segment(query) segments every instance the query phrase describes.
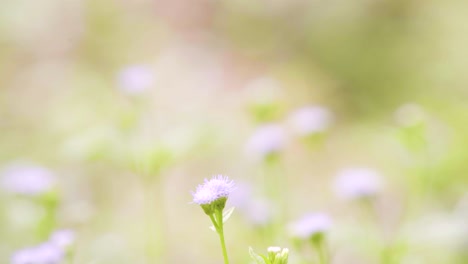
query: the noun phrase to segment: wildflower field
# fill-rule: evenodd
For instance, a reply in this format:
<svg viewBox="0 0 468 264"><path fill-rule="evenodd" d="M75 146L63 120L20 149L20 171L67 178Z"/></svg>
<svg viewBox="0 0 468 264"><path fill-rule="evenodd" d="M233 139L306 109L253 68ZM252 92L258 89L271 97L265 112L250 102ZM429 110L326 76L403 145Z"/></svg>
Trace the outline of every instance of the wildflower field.
<svg viewBox="0 0 468 264"><path fill-rule="evenodd" d="M4 0L0 2L0 264L434 264L468 264L468 27L468 1L378 0L257 0Z"/></svg>

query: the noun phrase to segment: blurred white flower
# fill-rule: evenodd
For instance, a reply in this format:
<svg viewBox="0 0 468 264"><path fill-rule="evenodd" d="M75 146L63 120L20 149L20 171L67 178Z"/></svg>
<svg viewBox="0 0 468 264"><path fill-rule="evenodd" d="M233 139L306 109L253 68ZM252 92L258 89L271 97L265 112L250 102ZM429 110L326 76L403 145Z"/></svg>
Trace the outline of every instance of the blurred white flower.
<svg viewBox="0 0 468 264"><path fill-rule="evenodd" d="M289 225L289 229L291 236L298 238L304 239L308 239L318 234L323 234L329 231L332 225L332 220L327 214L323 213L311 213L294 222Z"/></svg>
<svg viewBox="0 0 468 264"><path fill-rule="evenodd" d="M252 259L258 264L286 264L288 263L289 253L289 249L287 248L283 248L275 246L271 246L267 248L268 254L266 255L260 255L254 252L253 248L249 248L249 252Z"/></svg>
<svg viewBox="0 0 468 264"><path fill-rule="evenodd" d="M349 168L343 170L339 172L337 177L335 181L335 190L338 196L347 199L353 199L360 198L371 197L375 195L380 192L382 185L381 179L379 174L377 171L367 168Z"/></svg>
<svg viewBox="0 0 468 264"><path fill-rule="evenodd" d="M279 152L284 148L286 141L286 136L284 130L280 125L276 124L268 124L260 127L254 132L247 142L246 149L247 155L252 157L256 159L262 159L271 154Z"/></svg>
<svg viewBox="0 0 468 264"><path fill-rule="evenodd" d="M27 195L34 196L40 195L51 190L55 185L55 179L53 173L49 170L43 167L38 166L34 165L22 164L18 163L7 166L2 172L1 186L5 191L17 194Z"/></svg>
<svg viewBox="0 0 468 264"><path fill-rule="evenodd" d="M140 94L144 92L153 85L154 81L154 77L152 71L148 67L141 65L132 65L125 68L119 73L118 78L118 86L121 91L127 94L131 95L135 95Z"/></svg>
<svg viewBox="0 0 468 264"><path fill-rule="evenodd" d="M333 118L331 112L327 109L323 107L317 106L307 106L302 108L295 110L290 116L289 120L291 124L293 131L297 134L301 136L306 136L314 133L318 133L326 131L329 127L331 123Z"/></svg>
<svg viewBox="0 0 468 264"><path fill-rule="evenodd" d="M277 253L281 251L281 247L273 246L271 246L267 248L267 250L268 252Z"/></svg>

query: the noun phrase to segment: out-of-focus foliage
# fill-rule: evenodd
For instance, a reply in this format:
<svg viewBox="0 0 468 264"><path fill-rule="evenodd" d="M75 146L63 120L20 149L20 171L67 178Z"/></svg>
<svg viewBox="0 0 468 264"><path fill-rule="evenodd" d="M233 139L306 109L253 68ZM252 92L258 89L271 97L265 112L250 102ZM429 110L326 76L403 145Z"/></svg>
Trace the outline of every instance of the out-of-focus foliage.
<svg viewBox="0 0 468 264"><path fill-rule="evenodd" d="M48 248L57 230L73 230L75 241L62 252L76 263L219 263L222 257L203 211L190 203L191 193L202 179L221 173L236 181L238 188L227 202L238 207L225 227L226 241L232 263L250 263L249 246L261 252L269 246L289 247L289 263L297 263L314 255L314 249L301 246L288 233L288 224L311 212L326 212L334 221L327 238L333 263L468 263L468 73L468 2L460 0L441 1L431 0L330 0L225 0L2 0L0 14L0 263L8 263L19 249L35 253Z"/></svg>

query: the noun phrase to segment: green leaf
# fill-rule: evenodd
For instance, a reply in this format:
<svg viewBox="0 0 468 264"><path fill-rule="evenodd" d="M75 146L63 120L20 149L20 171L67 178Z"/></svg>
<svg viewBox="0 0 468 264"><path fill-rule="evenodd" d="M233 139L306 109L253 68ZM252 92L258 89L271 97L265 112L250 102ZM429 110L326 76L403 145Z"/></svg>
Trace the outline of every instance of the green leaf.
<svg viewBox="0 0 468 264"><path fill-rule="evenodd" d="M234 211L235 207L233 207L227 210L223 211L223 223L225 223L231 216ZM214 231L216 232L216 229L214 225L211 225L209 228Z"/></svg>
<svg viewBox="0 0 468 264"><path fill-rule="evenodd" d="M261 256L254 252L252 248L250 246L249 248L249 253L252 259L256 261L257 264L268 264L267 261L269 260L265 260L265 257Z"/></svg>

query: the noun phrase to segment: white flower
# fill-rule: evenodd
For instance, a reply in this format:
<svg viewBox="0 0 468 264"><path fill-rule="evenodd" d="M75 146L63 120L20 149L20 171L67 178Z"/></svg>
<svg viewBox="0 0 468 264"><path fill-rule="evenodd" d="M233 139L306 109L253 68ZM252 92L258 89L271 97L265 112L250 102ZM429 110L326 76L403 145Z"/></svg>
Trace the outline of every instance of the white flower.
<svg viewBox="0 0 468 264"><path fill-rule="evenodd" d="M290 233L293 237L301 238L303 239L307 239L317 234L325 233L331 228L332 222L329 216L323 213L310 213L305 216L297 221L292 223L289 227Z"/></svg>
<svg viewBox="0 0 468 264"><path fill-rule="evenodd" d="M234 182L226 176L218 175L213 177L209 180L205 179L204 184L198 186L196 190L193 194L193 202L202 205L210 204L215 201L221 198L227 198L234 189Z"/></svg>
<svg viewBox="0 0 468 264"><path fill-rule="evenodd" d="M376 195L380 191L381 187L381 180L379 174L374 170L366 168L348 168L350 169L345 169L340 172L339 173L335 182L335 190L338 196L347 199L353 199L366 197L370 197Z"/></svg>
<svg viewBox="0 0 468 264"><path fill-rule="evenodd" d="M308 106L299 109L293 112L290 117L290 121L293 131L299 135L304 136L316 133L322 132L328 129L332 121L332 115L328 109L318 106Z"/></svg>
<svg viewBox="0 0 468 264"><path fill-rule="evenodd" d="M281 252L281 247L273 246L269 246L271 247L268 247L267 251L273 253L277 253Z"/></svg>

